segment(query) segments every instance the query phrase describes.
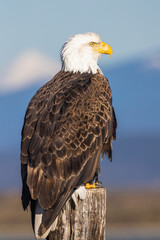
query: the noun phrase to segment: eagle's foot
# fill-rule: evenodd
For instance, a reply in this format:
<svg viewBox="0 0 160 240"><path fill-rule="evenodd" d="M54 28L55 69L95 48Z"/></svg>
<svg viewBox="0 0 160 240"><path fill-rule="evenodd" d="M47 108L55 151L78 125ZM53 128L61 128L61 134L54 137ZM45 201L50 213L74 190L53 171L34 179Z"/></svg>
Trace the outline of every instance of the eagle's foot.
<svg viewBox="0 0 160 240"><path fill-rule="evenodd" d="M86 189L94 188L98 188L102 187L102 183L100 182L95 182L91 184L90 183L86 183L85 186Z"/></svg>

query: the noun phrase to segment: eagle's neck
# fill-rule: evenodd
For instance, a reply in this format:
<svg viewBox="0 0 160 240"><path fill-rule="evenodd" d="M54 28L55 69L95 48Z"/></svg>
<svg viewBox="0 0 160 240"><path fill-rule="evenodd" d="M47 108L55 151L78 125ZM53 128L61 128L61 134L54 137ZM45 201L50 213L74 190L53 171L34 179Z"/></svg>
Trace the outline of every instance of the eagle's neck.
<svg viewBox="0 0 160 240"><path fill-rule="evenodd" d="M101 73L102 75L102 72L98 65L93 62L90 62L88 65L87 62L74 60L72 61L62 62L62 70L71 72L76 73L76 72L85 73L93 73L91 74Z"/></svg>

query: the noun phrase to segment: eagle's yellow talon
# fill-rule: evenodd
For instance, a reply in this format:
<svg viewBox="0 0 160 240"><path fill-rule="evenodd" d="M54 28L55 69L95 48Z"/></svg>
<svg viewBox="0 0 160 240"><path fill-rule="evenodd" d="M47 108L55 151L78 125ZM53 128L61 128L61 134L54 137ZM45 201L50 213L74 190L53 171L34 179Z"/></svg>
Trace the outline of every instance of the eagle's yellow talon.
<svg viewBox="0 0 160 240"><path fill-rule="evenodd" d="M97 181L96 183L90 184L91 183L86 183L85 187L86 189L95 188L99 188L100 186L100 185Z"/></svg>
<svg viewBox="0 0 160 240"><path fill-rule="evenodd" d="M85 188L87 189L94 188L94 185L89 183L86 183Z"/></svg>

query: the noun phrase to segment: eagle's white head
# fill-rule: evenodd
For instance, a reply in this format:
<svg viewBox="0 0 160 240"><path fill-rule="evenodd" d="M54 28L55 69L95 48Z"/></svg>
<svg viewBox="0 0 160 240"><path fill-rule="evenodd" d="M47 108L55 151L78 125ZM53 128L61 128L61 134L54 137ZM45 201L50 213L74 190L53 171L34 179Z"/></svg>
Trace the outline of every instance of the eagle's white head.
<svg viewBox="0 0 160 240"><path fill-rule="evenodd" d="M98 59L101 55L102 53L106 54L110 54L112 57L112 48L107 44L101 41L101 40L98 34L92 33L86 33L84 34L78 34L71 37L66 41L62 48L61 53L62 66L62 70L66 71L70 71L75 73L78 72L82 73L86 72L95 74L96 73L102 73L100 69L97 64Z"/></svg>

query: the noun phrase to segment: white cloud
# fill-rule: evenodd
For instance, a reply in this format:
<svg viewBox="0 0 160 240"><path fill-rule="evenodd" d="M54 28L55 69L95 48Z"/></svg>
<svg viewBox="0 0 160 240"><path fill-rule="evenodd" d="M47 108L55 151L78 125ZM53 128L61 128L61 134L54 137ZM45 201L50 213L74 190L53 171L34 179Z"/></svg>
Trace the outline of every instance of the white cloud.
<svg viewBox="0 0 160 240"><path fill-rule="evenodd" d="M43 81L41 80L44 79L44 81L50 80L60 69L60 66L58 62L34 50L30 50L21 54L0 76L0 92L12 92L23 89L24 88L30 86L39 81Z"/></svg>

